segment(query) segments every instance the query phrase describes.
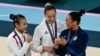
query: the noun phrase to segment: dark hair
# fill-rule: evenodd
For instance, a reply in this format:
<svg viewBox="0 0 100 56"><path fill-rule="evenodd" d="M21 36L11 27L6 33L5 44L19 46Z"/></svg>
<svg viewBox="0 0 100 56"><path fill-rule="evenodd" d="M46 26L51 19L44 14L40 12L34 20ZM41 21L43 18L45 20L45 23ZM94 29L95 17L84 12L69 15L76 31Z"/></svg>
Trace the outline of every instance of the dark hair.
<svg viewBox="0 0 100 56"><path fill-rule="evenodd" d="M20 19L26 19L25 16L24 16L20 14L14 15L15 14L10 14L10 16L9 16L12 21L13 19L14 28L15 26L16 28L15 23L19 24L20 23Z"/></svg>
<svg viewBox="0 0 100 56"><path fill-rule="evenodd" d="M56 9L52 4L48 3L45 5L44 13L45 15L47 10L48 11L54 9L56 13Z"/></svg>
<svg viewBox="0 0 100 56"><path fill-rule="evenodd" d="M78 23L79 24L80 24L81 18L82 15L85 14L85 10L81 9L83 10L81 10L78 12L72 12L68 14L72 17L73 22L74 21L77 21Z"/></svg>

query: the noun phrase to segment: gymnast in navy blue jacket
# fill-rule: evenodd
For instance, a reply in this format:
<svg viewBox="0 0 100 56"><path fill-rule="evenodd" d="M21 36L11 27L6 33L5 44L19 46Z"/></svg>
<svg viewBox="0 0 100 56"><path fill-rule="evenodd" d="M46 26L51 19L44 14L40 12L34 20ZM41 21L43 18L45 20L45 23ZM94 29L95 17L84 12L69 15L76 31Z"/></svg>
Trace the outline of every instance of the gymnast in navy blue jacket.
<svg viewBox="0 0 100 56"><path fill-rule="evenodd" d="M80 10L80 12L73 12L69 13L69 14L66 19L66 24L68 28L68 29L65 30L61 32L60 38L61 36L60 40L58 40L56 39L54 44L55 50L56 55L63 56L67 55L74 56L86 56L86 50L88 42L89 37L87 33L83 30L82 29L79 25L81 20L81 16L86 12L84 10Z"/></svg>

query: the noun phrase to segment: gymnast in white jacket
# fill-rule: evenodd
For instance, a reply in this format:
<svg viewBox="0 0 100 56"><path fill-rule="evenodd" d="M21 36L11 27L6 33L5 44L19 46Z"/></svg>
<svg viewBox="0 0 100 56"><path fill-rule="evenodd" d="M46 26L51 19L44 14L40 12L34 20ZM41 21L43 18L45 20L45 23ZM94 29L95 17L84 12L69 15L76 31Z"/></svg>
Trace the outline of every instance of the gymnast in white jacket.
<svg viewBox="0 0 100 56"><path fill-rule="evenodd" d="M9 51L9 53L10 55L8 56L31 56L31 52L29 51L32 49L29 48L31 44L32 38L26 31L27 25L27 24L26 20L24 16L20 14L14 15L15 14L11 14L10 17L11 20L13 20L13 25L14 23L15 30L12 31L9 35L7 39L7 43Z"/></svg>
<svg viewBox="0 0 100 56"><path fill-rule="evenodd" d="M65 25L59 21L57 20L56 19L56 10L54 6L49 3L48 2L45 6L44 12L45 18L42 22L42 23L38 25L35 29L33 36L33 44L34 50L35 52L39 52L40 54L40 56L54 56L55 55L54 52L53 47L54 49L54 42L55 38L59 37L59 33L60 34L62 30L66 29L66 25Z"/></svg>

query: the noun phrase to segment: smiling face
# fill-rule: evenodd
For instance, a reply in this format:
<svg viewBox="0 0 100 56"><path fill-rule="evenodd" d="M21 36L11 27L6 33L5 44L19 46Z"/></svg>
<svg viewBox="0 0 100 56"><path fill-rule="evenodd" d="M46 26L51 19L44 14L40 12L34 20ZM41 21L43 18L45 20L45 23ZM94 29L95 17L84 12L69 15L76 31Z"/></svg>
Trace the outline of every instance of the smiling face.
<svg viewBox="0 0 100 56"><path fill-rule="evenodd" d="M51 24L55 22L56 20L56 11L53 9L49 10L47 10L45 14L46 20Z"/></svg>
<svg viewBox="0 0 100 56"><path fill-rule="evenodd" d="M66 24L69 29L71 29L75 26L77 25L77 21L73 21L71 16L69 14L66 18Z"/></svg>
<svg viewBox="0 0 100 56"><path fill-rule="evenodd" d="M27 24L26 19L20 19L19 23L15 23L16 29L17 29L21 32L22 32L26 31L27 27Z"/></svg>

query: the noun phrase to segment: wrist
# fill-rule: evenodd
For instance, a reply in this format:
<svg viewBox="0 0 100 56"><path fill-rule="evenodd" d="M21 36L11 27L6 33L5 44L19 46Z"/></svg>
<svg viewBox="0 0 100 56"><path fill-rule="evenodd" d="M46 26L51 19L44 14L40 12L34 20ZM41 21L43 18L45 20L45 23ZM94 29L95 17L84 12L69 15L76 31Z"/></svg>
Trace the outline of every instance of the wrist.
<svg viewBox="0 0 100 56"><path fill-rule="evenodd" d="M43 46L42 50L45 51L46 51L46 47Z"/></svg>

